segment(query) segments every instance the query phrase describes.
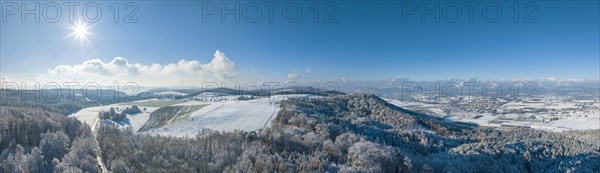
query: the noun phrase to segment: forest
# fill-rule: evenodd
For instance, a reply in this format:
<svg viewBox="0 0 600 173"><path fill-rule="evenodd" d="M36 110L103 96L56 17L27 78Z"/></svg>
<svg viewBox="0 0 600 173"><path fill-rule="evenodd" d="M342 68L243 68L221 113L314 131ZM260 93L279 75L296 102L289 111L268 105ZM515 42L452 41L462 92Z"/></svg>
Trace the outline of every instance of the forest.
<svg viewBox="0 0 600 173"><path fill-rule="evenodd" d="M100 152L99 148L89 126L73 118L67 117L62 114L45 110L39 108L23 107L1 106L0 111L1 116L0 121L0 168L1 172L86 172L95 173L99 171L96 159L97 152Z"/></svg>
<svg viewBox="0 0 600 173"><path fill-rule="evenodd" d="M108 169L115 172L146 172L150 171L167 172L596 172L600 171L600 145L597 140L600 130L576 131L557 133L521 128L506 130L477 127L461 124L447 123L437 118L409 111L389 104L377 96L366 94L355 94L346 96L333 96L320 99L310 98L291 99L281 102L282 109L272 123L271 127L254 132L219 132L206 129L193 138L182 138L142 135L134 134L131 129L119 129L118 127L104 126L98 131L103 160L110 160L107 164Z"/></svg>
<svg viewBox="0 0 600 173"><path fill-rule="evenodd" d="M95 90L87 89L89 90L77 89L55 89L33 90L24 90L0 89L0 106L7 106L31 108L35 108L67 115L74 113L85 107L97 106L105 104L109 104L131 100L135 100L137 97L129 96L122 92L113 90Z"/></svg>
<svg viewBox="0 0 600 173"><path fill-rule="evenodd" d="M92 173L100 172L96 157L101 151L89 126L76 119L66 116L85 107L118 102L124 99L125 94L111 90L73 90L69 92L58 90L20 90L0 89L0 172L88 172ZM82 93L98 96L95 100L90 100L83 97Z"/></svg>
<svg viewBox="0 0 600 173"><path fill-rule="evenodd" d="M125 109L121 110L120 111L118 107L116 108L112 107L107 111L99 112L99 118L103 120L111 120L117 122L124 120L128 114L131 115L142 113L142 111L135 105L130 108L131 107L126 107Z"/></svg>
<svg viewBox="0 0 600 173"><path fill-rule="evenodd" d="M101 172L96 157L100 157L109 172L346 172L600 172L600 130L570 131L560 133L521 128L505 130L448 122L436 117L414 112L392 105L372 94L352 94L348 95L331 95L319 98L292 98L280 102L281 109L268 128L250 132L240 131L221 132L205 129L192 138L135 134L131 128L124 128L108 124L101 125L95 135L88 125L65 115L72 109L68 107L43 106L51 103L12 103L4 101L0 109L0 171L8 172ZM126 113L136 113L140 110L134 107L120 111ZM114 118L118 111L108 111L107 118ZM59 102L55 105L82 105L86 104Z"/></svg>

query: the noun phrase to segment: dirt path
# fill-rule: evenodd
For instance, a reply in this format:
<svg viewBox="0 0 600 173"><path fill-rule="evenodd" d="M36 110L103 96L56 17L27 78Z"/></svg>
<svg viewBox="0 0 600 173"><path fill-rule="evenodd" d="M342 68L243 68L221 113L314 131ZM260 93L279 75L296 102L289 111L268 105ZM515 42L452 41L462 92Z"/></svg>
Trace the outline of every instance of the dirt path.
<svg viewBox="0 0 600 173"><path fill-rule="evenodd" d="M97 138L97 129L99 128L98 123L99 125L99 119L97 116L91 125L90 125L92 132L94 136L95 141L98 146L100 146L98 141ZM104 164L103 163L102 158L100 154L102 152L97 152L96 158L97 162L99 168L102 173L108 173ZM100 147L98 150L99 151L101 151ZM104 110L104 106L102 109Z"/></svg>

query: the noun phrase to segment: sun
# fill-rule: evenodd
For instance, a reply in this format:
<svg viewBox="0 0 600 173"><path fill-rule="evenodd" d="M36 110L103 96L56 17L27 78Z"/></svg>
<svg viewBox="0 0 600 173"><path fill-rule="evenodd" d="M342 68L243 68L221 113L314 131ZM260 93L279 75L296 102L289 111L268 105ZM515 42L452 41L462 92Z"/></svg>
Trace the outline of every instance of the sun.
<svg viewBox="0 0 600 173"><path fill-rule="evenodd" d="M83 47L86 43L89 43L89 39L87 38L92 34L88 31L90 27L84 22L78 21L71 26L72 33L70 34L66 37L64 38L68 38L72 37L78 40Z"/></svg>
<svg viewBox="0 0 600 173"><path fill-rule="evenodd" d="M73 34L75 34L78 38L82 39L80 38L86 38L88 33L87 29L89 29L84 25L75 25L73 29L74 30Z"/></svg>

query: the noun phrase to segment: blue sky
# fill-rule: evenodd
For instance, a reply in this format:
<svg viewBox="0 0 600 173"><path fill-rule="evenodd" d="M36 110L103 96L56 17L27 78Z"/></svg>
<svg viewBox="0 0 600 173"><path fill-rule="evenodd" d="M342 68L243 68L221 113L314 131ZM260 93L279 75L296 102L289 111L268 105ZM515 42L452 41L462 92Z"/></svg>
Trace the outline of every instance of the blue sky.
<svg viewBox="0 0 600 173"><path fill-rule="evenodd" d="M546 78L598 80L600 74L599 5L598 1L546 1L533 4L519 3L519 22L514 22L514 2L490 1L499 4L502 14L497 22L487 22L482 12L487 2L482 2L474 8L474 22L468 20L468 7L457 1L462 13L461 18L455 23L445 22L443 13L439 22L434 22L434 15L426 15L426 22L422 23L420 9L403 23L403 7L406 3L398 2L342 1L331 4L319 3L319 22L314 22L313 1L282 1L275 9L273 22L269 22L265 1L225 1L226 8L233 8L236 2L240 3L240 8L251 3L259 4L263 14L256 24L242 19L236 23L233 15L227 15L225 24L221 22L222 15L209 15L203 23L203 9L209 1L197 2L186 1L172 2L136 2L139 12L133 17L140 21L136 23L115 23L110 8L113 2L98 2L103 14L98 22L89 24L89 41L82 46L76 38L64 38L71 33L73 24L69 22L67 8L62 6L62 19L55 23L46 22L43 17L39 23L33 22L33 15L26 16L28 21L24 23L20 22L20 14L6 16L6 22L0 23L1 43L1 75L12 79L51 78L49 70L61 65L70 65L73 73L77 73L75 65L97 58L108 65L115 57L122 57L129 63L148 67L154 63L166 66L184 59L205 64L210 63L216 50L222 51L235 66L231 69L212 68L196 66L205 70L193 71L181 78L200 78L204 80L274 81L297 80L339 80L344 77L350 80L386 80L398 76L421 80L429 80L473 77L483 79ZM303 12L297 23L287 22L281 9L288 3L298 3ZM332 11L333 7L339 9L332 19L337 19L337 23L322 23L323 18ZM538 10L532 17L538 23L523 23L524 18L533 10L536 5ZM205 77L233 69L235 75L218 78ZM121 7L120 20L129 12ZM440 7L455 5L448 2L439 2ZM436 2L425 2L426 6L433 8ZM454 16L453 8L448 8L448 16ZM290 8L286 14L294 16L294 9ZM129 74L119 76L137 80ZM3 16L8 12L3 3ZM249 16L256 14L249 7ZM40 1L41 7L50 2ZM407 2L423 6L420 2ZM35 5L33 0L25 5ZM78 12L86 2L81 2ZM101 75L117 75L115 72ZM493 7L488 13L495 14ZM219 0L218 7L223 5Z"/></svg>

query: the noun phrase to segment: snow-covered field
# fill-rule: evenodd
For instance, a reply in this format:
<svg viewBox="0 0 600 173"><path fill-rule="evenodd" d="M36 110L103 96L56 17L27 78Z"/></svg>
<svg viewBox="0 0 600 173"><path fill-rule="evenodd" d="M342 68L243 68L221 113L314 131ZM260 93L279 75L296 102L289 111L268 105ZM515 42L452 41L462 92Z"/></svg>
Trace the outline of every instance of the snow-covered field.
<svg viewBox="0 0 600 173"><path fill-rule="evenodd" d="M448 117L449 120L461 122L472 123L478 124L480 126L494 127L498 127L502 124L492 123L489 122L497 118L496 116L492 116L491 114L481 114L481 117L477 118L471 117L458 117L456 116Z"/></svg>
<svg viewBox="0 0 600 173"><path fill-rule="evenodd" d="M172 106L184 106L207 105L194 112L186 119L172 124L168 124L163 127L143 132L141 134L156 134L172 136L195 136L201 129L206 128L221 131L231 131L236 130L253 131L270 126L270 122L276 116L280 109L279 102L287 98L300 97L318 97L318 96L302 94L297 95L278 95L271 97L264 97L256 99L239 101L235 100L238 96L226 96L226 99L220 99L211 102L192 100L178 101L181 103L173 102ZM112 107L122 109L133 106L133 102L86 108L72 115L81 121L90 124L94 131L99 121L98 116L99 112L103 110L107 111ZM127 115L126 120L122 122L114 123L122 127L132 127L136 133L144 124L148 120L151 113L161 107L153 107L139 106L140 109L147 108L142 113L135 115ZM148 103L149 101L141 101L138 103ZM150 100L156 102L159 100Z"/></svg>
<svg viewBox="0 0 600 173"><path fill-rule="evenodd" d="M535 129L545 130L559 132L566 130L600 129L600 111L591 109L584 109L578 108L577 104L582 102L510 102L501 106L499 110L517 110L531 108L539 109L543 108L550 111L544 112L526 112L518 114L514 113L501 114L505 118L501 120L500 115L495 116L489 113L466 114L462 116L456 116L448 117L447 120L451 121L473 123L483 126L499 127L503 125L515 125L528 126ZM386 101L399 107L411 110L440 116L444 114L439 105L416 102L406 102L393 99L385 99ZM535 120L517 120L518 117L529 117L534 116ZM551 121L549 120L556 117L560 119Z"/></svg>
<svg viewBox="0 0 600 173"><path fill-rule="evenodd" d="M138 131L141 127L149 118L150 113L154 111L160 107L146 107L147 110L146 111L142 111L142 113L135 115L127 115L127 119L129 119L129 126L131 126L133 128L134 132Z"/></svg>
<svg viewBox="0 0 600 173"><path fill-rule="evenodd" d="M82 122L86 123L87 124L91 126L92 131L95 131L97 125L100 121L98 117L99 113L100 112L104 110L109 110L111 106L112 107L119 106L116 104L112 104L114 105L105 105L101 106L84 108L76 113L69 115L70 116L75 118Z"/></svg>
<svg viewBox="0 0 600 173"><path fill-rule="evenodd" d="M394 99L383 99L390 103L396 106L404 108L410 110L422 112L427 113L432 115L441 116L445 115L443 111L440 107L439 105L431 104L416 102L410 102L402 101Z"/></svg>
<svg viewBox="0 0 600 173"><path fill-rule="evenodd" d="M561 109L574 108L578 108L574 105L576 104L575 102L563 103L532 103L514 102L509 102L505 104L500 108L507 109L516 109L533 108L537 108L556 109Z"/></svg>
<svg viewBox="0 0 600 173"><path fill-rule="evenodd" d="M277 95L270 98L261 98L252 100L240 101L230 100L214 102L193 101L177 104L174 106L208 105L192 113L188 119L175 124L170 124L161 128L151 130L141 133L146 134L155 134L173 136L195 136L201 129L206 128L221 131L231 131L236 130L253 131L270 126L270 122L276 116L280 109L279 102L287 98L296 97L307 97L311 95Z"/></svg>
<svg viewBox="0 0 600 173"><path fill-rule="evenodd" d="M180 92L174 91L165 91L161 92L158 92L153 94L160 95L168 95L183 96L188 95L188 94Z"/></svg>
<svg viewBox="0 0 600 173"><path fill-rule="evenodd" d="M561 132L567 130L577 130L596 129L600 129L600 116L597 111L595 115L588 115L588 117L574 117L562 118L554 121L546 122L519 121L507 120L501 123L491 123L491 121L497 118L497 116L485 115L482 117L477 119L461 117L449 117L450 120L454 121L475 123L481 126L490 126L497 127L503 124L506 125L510 124L510 125L514 124L525 125L535 129L546 130L550 131ZM539 117L544 117L543 115Z"/></svg>
<svg viewBox="0 0 600 173"><path fill-rule="evenodd" d="M103 111L107 111L111 108L115 108L124 109L127 107L131 107L132 105L121 103L117 104L107 105L85 108L69 116L74 117L83 122L89 124L93 131L95 131L97 125L102 121L98 118L99 112ZM150 113L154 111L160 107L138 107L142 109L146 108L146 110L139 114L133 115L127 115L126 120L119 122L114 124L124 127L128 127L130 126L136 131L148 120ZM139 103L145 102L150 100L142 101ZM154 101L156 100L151 100Z"/></svg>
<svg viewBox="0 0 600 173"><path fill-rule="evenodd" d="M270 102L268 98L262 98L252 101L258 101L254 103L248 102L235 102L231 101L210 103L210 104L192 113L188 119L175 124L171 124L158 129L154 129L143 133L150 134L156 134L172 136L195 136L200 129L205 128L222 131L222 130L229 131L235 130L235 129L247 131L257 130L259 128L263 128L276 113L280 110L274 103ZM195 104L193 103L182 103L186 105Z"/></svg>
<svg viewBox="0 0 600 173"><path fill-rule="evenodd" d="M551 122L549 126L558 128L573 129L581 130L586 129L600 129L600 116L597 111L595 116L581 117L574 117L562 119L560 119L556 121Z"/></svg>

